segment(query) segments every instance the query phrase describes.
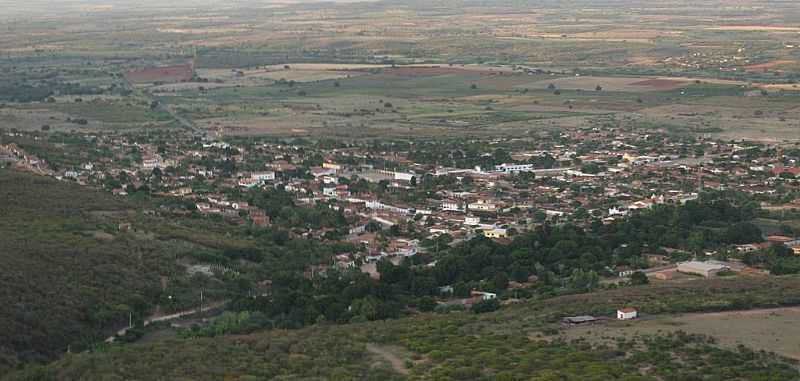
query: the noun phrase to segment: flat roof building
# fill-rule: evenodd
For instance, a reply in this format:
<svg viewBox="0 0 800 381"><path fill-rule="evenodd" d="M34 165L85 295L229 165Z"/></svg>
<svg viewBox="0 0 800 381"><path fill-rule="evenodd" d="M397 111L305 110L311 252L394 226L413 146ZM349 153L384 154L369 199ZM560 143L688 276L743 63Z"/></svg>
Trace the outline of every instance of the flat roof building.
<svg viewBox="0 0 800 381"><path fill-rule="evenodd" d="M718 263L708 262L692 261L687 262L683 262L678 264L677 271L684 273L690 274L694 274L703 276L707 278L713 276L722 271L729 270L728 266Z"/></svg>

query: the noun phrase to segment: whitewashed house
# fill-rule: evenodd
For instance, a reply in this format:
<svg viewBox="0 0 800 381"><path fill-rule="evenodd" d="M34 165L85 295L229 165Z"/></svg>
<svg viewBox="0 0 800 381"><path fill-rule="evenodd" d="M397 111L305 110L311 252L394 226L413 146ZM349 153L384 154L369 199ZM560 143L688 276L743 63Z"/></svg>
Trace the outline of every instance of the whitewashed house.
<svg viewBox="0 0 800 381"><path fill-rule="evenodd" d="M636 319L638 316L638 312L637 310L633 308L628 307L626 308L618 309L617 312L617 319L620 320L629 320Z"/></svg>

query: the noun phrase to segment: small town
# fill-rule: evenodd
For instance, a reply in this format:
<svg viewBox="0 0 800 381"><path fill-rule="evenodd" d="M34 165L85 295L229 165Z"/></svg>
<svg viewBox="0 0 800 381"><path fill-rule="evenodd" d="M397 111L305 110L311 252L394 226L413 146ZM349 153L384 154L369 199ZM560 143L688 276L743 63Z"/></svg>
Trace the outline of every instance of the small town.
<svg viewBox="0 0 800 381"><path fill-rule="evenodd" d="M413 261L416 265L436 266L435 255L442 245L453 245L481 236L506 246L514 236L545 224L608 225L659 205L682 205L697 199L702 192L737 192L748 196L764 210L795 212L800 206L800 148L775 145L671 137L665 134L597 128L526 139L460 140L452 143L401 141L379 144L306 141L302 139L169 140L164 136L41 136L35 133L5 132L0 147L0 162L15 169L103 190L123 198L141 195L174 200L170 212L195 215L199 218L220 219L234 225L268 227L274 224L287 227L292 236L308 239L350 243L358 250L336 256L333 263L312 265L307 274L323 274L331 267L343 269L357 268L375 278L381 277L375 263L386 258L397 266L405 259L424 254ZM600 273L603 285L628 283L635 272L643 272L649 279L666 281L694 276L711 277L728 272L768 275L770 270L744 260L747 255L781 244L800 256L800 240L789 227L767 234L712 248L701 245L693 252L667 247L641 247L643 262L607 266ZM54 160L45 149L39 153L24 151L16 141L61 148L64 153ZM507 283L509 289L526 287L537 281L535 275ZM302 212L292 211L287 204L297 206Z"/></svg>
<svg viewBox="0 0 800 381"><path fill-rule="evenodd" d="M253 381L800 381L800 89L800 7L797 0L302 0L170 1L140 0L0 0L0 381L168 380Z"/></svg>

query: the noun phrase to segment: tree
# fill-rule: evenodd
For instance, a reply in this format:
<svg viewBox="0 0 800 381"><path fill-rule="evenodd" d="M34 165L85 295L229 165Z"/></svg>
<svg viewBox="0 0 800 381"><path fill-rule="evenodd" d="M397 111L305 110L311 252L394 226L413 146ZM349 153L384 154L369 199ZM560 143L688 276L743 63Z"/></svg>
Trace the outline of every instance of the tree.
<svg viewBox="0 0 800 381"><path fill-rule="evenodd" d="M382 228L381 224L375 221L371 221L365 226L365 230L372 233L377 232L382 230Z"/></svg>
<svg viewBox="0 0 800 381"><path fill-rule="evenodd" d="M474 90L475 89L477 89L477 84L473 84L475 83L471 84L470 88Z"/></svg>
<svg viewBox="0 0 800 381"><path fill-rule="evenodd" d="M472 305L471 310L477 314L491 312L498 310L500 307L500 303L495 297L494 299L484 300L481 301Z"/></svg>
<svg viewBox="0 0 800 381"><path fill-rule="evenodd" d="M508 286L509 282L509 278L505 272L496 272L492 278L492 285L495 291L500 291L505 290Z"/></svg>
<svg viewBox="0 0 800 381"><path fill-rule="evenodd" d="M761 229L753 223L745 222L741 222L730 226L726 230L724 234L724 238L727 243L737 244L756 243L763 241Z"/></svg>
<svg viewBox="0 0 800 381"><path fill-rule="evenodd" d="M642 285L649 284L649 280L645 273L641 271L637 271L632 274L630 279L632 285Z"/></svg>
<svg viewBox="0 0 800 381"><path fill-rule="evenodd" d="M435 300L432 297L426 296L419 299L417 305L420 311L424 312L428 312L432 311L436 308L437 304Z"/></svg>

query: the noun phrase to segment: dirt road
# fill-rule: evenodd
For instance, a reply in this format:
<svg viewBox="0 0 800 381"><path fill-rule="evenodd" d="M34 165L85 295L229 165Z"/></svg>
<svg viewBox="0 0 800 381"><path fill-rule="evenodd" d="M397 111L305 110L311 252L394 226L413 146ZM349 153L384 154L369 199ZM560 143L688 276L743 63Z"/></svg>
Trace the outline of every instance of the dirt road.
<svg viewBox="0 0 800 381"><path fill-rule="evenodd" d="M378 356L384 360L390 363L391 367L398 373L403 375L407 375L410 373L409 369L405 366L405 361L396 355L385 348L375 344L369 343L371 344L367 344L367 350L371 353Z"/></svg>

